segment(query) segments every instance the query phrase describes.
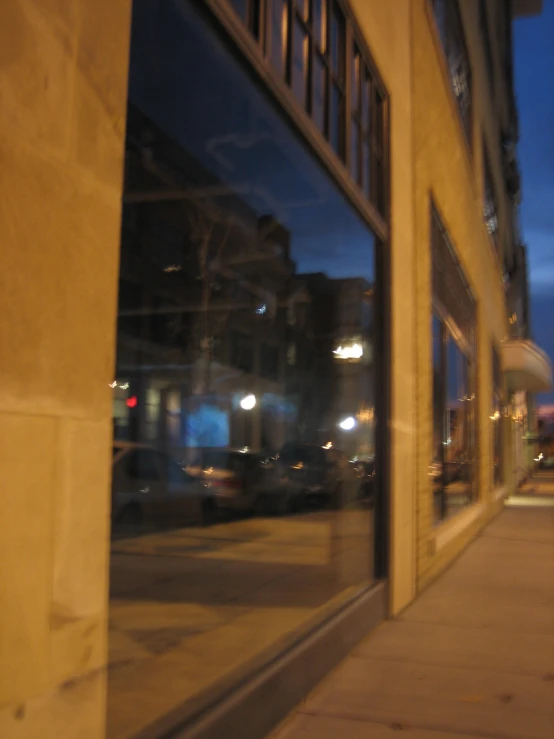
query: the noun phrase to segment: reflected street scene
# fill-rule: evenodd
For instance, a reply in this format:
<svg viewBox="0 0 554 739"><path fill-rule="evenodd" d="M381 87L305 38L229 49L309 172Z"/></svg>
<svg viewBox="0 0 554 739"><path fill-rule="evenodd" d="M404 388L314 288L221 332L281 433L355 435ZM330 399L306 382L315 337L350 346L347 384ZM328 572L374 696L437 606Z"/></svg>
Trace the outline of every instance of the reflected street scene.
<svg viewBox="0 0 554 739"><path fill-rule="evenodd" d="M134 6L125 164L117 336L117 369L112 387L114 416L108 736L129 736L177 708L191 714L217 699L224 691L373 583L374 512L376 497L376 464L375 237L286 121L254 83L192 2L135 2Z"/></svg>

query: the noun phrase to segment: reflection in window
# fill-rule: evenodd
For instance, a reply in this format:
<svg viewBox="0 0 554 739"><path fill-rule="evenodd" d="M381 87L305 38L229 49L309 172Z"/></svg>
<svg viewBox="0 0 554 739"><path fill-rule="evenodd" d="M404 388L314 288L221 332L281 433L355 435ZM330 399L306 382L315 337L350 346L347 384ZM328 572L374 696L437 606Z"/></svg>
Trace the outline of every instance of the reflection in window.
<svg viewBox="0 0 554 739"><path fill-rule="evenodd" d="M387 114L385 90L377 75L372 61L359 42L347 45L347 37L356 35L354 27L348 32L349 21L345 15L341 3L336 0L233 0L232 5L255 37L268 39L262 46L272 66L283 80L292 90L300 105L311 117L317 128L329 142L336 155L347 165L352 177L368 199L372 201L382 215L386 215L386 154L385 127ZM259 24L266 22L267 32L260 31ZM351 90L350 100L346 100L347 83ZM352 139L347 148L347 136Z"/></svg>
<svg viewBox="0 0 554 739"><path fill-rule="evenodd" d="M492 351L492 373L493 381L491 411L492 439L493 461L493 483L496 487L502 485L504 481L503 456L503 435L502 431L503 423L503 391L499 352L493 344Z"/></svg>
<svg viewBox="0 0 554 739"><path fill-rule="evenodd" d="M269 95L263 92L203 13L202 4L186 0L137 0L133 6L124 201L134 203L136 229L123 227L116 378L126 378L114 388L118 432L126 449L161 452L169 459L157 484L131 484L126 476L115 493L111 615L114 662L110 665L109 718L120 725L122 699L155 672L157 695L127 715L123 732L133 736L187 699L196 712L215 699L232 671L241 682L262 652L278 651L322 615L373 584L373 507L378 500L377 365L374 332L381 318L375 301L375 237ZM335 90L329 137L339 149L345 138L344 80L331 80L331 59L324 62L321 109L326 120L330 91ZM149 617L140 625L141 659L133 659L138 630L135 608L129 608L129 582L134 602L147 603ZM172 690L171 664L184 663L191 678ZM308 25L305 4L294 1L294 20ZM128 256L140 254L139 269ZM181 483L177 465L187 471ZM185 527L180 513L189 512Z"/></svg>
<svg viewBox="0 0 554 739"><path fill-rule="evenodd" d="M486 150L484 148L483 157L484 183L483 216L487 230L493 241L496 249L499 247L498 238L499 223L498 218L498 211L494 186Z"/></svg>
<svg viewBox="0 0 554 739"><path fill-rule="evenodd" d="M457 102L461 120L467 140L471 144L472 100L472 75L458 0L433 0L433 6L436 24L446 58L453 91Z"/></svg>
<svg viewBox="0 0 554 739"><path fill-rule="evenodd" d="M292 90L303 107L307 105L307 63L308 41L308 35L304 29L304 25L297 19L294 25L293 36L292 71Z"/></svg>
<svg viewBox="0 0 554 739"><path fill-rule="evenodd" d="M474 419L475 397L473 385L473 365L452 335L446 324L435 316L433 320L433 405L434 431L432 475L436 519L441 520L448 517L472 501L474 493L475 458Z"/></svg>
<svg viewBox="0 0 554 739"><path fill-rule="evenodd" d="M454 249L434 207L432 211L433 299L435 310L432 321L433 379L433 440L430 476L432 482L435 520L440 521L455 513L475 498L475 408L475 304L460 267L454 255Z"/></svg>
<svg viewBox="0 0 554 739"><path fill-rule="evenodd" d="M270 44L270 61L279 74L284 77L285 71L288 25L288 13L287 0L274 0L271 4L271 18L270 31L271 35Z"/></svg>

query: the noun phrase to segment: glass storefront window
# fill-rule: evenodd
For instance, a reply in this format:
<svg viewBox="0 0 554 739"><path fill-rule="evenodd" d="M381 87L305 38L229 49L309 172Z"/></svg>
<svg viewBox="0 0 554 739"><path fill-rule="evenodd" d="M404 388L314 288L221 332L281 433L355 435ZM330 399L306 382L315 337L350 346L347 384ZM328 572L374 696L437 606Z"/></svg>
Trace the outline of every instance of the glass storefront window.
<svg viewBox="0 0 554 739"><path fill-rule="evenodd" d="M432 347L433 368L432 387L433 420L432 455L429 473L433 492L434 518L437 523L447 518L474 501L476 494L476 414L475 303L449 237L436 209L432 203L431 214L431 231L433 288Z"/></svg>
<svg viewBox="0 0 554 739"><path fill-rule="evenodd" d="M195 713L210 704L259 665L274 658L292 642L373 584L377 443L375 399L378 395L374 330L381 317L374 302L376 249L374 236L269 97L259 87L195 2L136 0L133 12L124 201L133 204L134 228L123 227L117 351L115 417L118 433L114 443L108 732L110 739L134 735L184 703Z"/></svg>
<svg viewBox="0 0 554 739"><path fill-rule="evenodd" d="M430 473L432 479L435 516L436 521L445 519L473 501L475 486L475 396L473 386L473 365L452 334L447 323L433 316L433 458Z"/></svg>
<svg viewBox="0 0 554 739"><path fill-rule="evenodd" d="M503 457L503 434L504 412L502 380L500 365L500 359L498 351L493 344L492 351L492 373L493 379L491 413L490 419L492 426L493 477L493 484L497 487L503 484L504 480Z"/></svg>

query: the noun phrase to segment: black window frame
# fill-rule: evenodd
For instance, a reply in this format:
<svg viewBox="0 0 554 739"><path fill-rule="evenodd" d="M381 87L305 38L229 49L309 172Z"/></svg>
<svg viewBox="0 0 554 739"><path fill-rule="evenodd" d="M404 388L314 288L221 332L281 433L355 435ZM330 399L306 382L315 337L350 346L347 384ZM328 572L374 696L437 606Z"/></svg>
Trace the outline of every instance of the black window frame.
<svg viewBox="0 0 554 739"><path fill-rule="evenodd" d="M382 217L388 217L388 112L389 98L385 87L357 25L347 0L244 0L245 14L237 14L260 47L274 74L279 76L345 167L350 177L353 166L358 166L360 171L369 170L367 188L363 178L351 177L357 186ZM360 121L359 111L352 108L352 60L354 47L358 50L362 61L361 67L367 75L370 88L371 119L368 126L363 129L364 142L368 145L369 161L363 166L364 144L360 141L358 163L354 162L351 150L351 127ZM299 28L305 37L304 62L305 81L304 85L305 95L299 100L294 90L294 30ZM274 64L272 53L272 32L273 8L276 1L283 5L282 26L282 51L277 57L285 62L279 70ZM315 119L316 69L323 70L324 89L323 96L323 122ZM340 26L337 60L333 58L333 20L334 16ZM321 21L316 27L315 6L322 8ZM230 6L236 11L234 0L227 0ZM335 106L337 117L334 123Z"/></svg>
<svg viewBox="0 0 554 739"><path fill-rule="evenodd" d="M452 91L458 108L460 119L467 143L471 150L473 143L473 85L472 72L465 32L458 0L432 0L432 7L438 33L444 53L450 79Z"/></svg>

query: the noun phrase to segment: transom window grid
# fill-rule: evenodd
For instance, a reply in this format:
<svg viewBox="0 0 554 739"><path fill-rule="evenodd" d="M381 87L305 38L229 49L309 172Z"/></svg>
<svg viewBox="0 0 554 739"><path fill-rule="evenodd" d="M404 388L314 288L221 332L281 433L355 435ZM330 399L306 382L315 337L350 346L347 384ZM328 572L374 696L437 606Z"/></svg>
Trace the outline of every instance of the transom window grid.
<svg viewBox="0 0 554 739"><path fill-rule="evenodd" d="M265 56L293 93L342 162L347 166L351 176L368 199L382 215L386 215L386 154L387 96L373 63L360 40L342 0L228 0L262 48Z"/></svg>
<svg viewBox="0 0 554 739"><path fill-rule="evenodd" d="M437 28L445 55L453 91L459 111L460 117L466 138L470 147L472 142L472 74L458 0L432 0L433 9Z"/></svg>
<svg viewBox="0 0 554 739"><path fill-rule="evenodd" d="M464 351L474 360L476 351L475 342L476 304L472 293L456 256L453 246L436 208L432 204L431 213L432 282L434 298L443 306L446 313L451 316L460 334L458 342L464 345Z"/></svg>

